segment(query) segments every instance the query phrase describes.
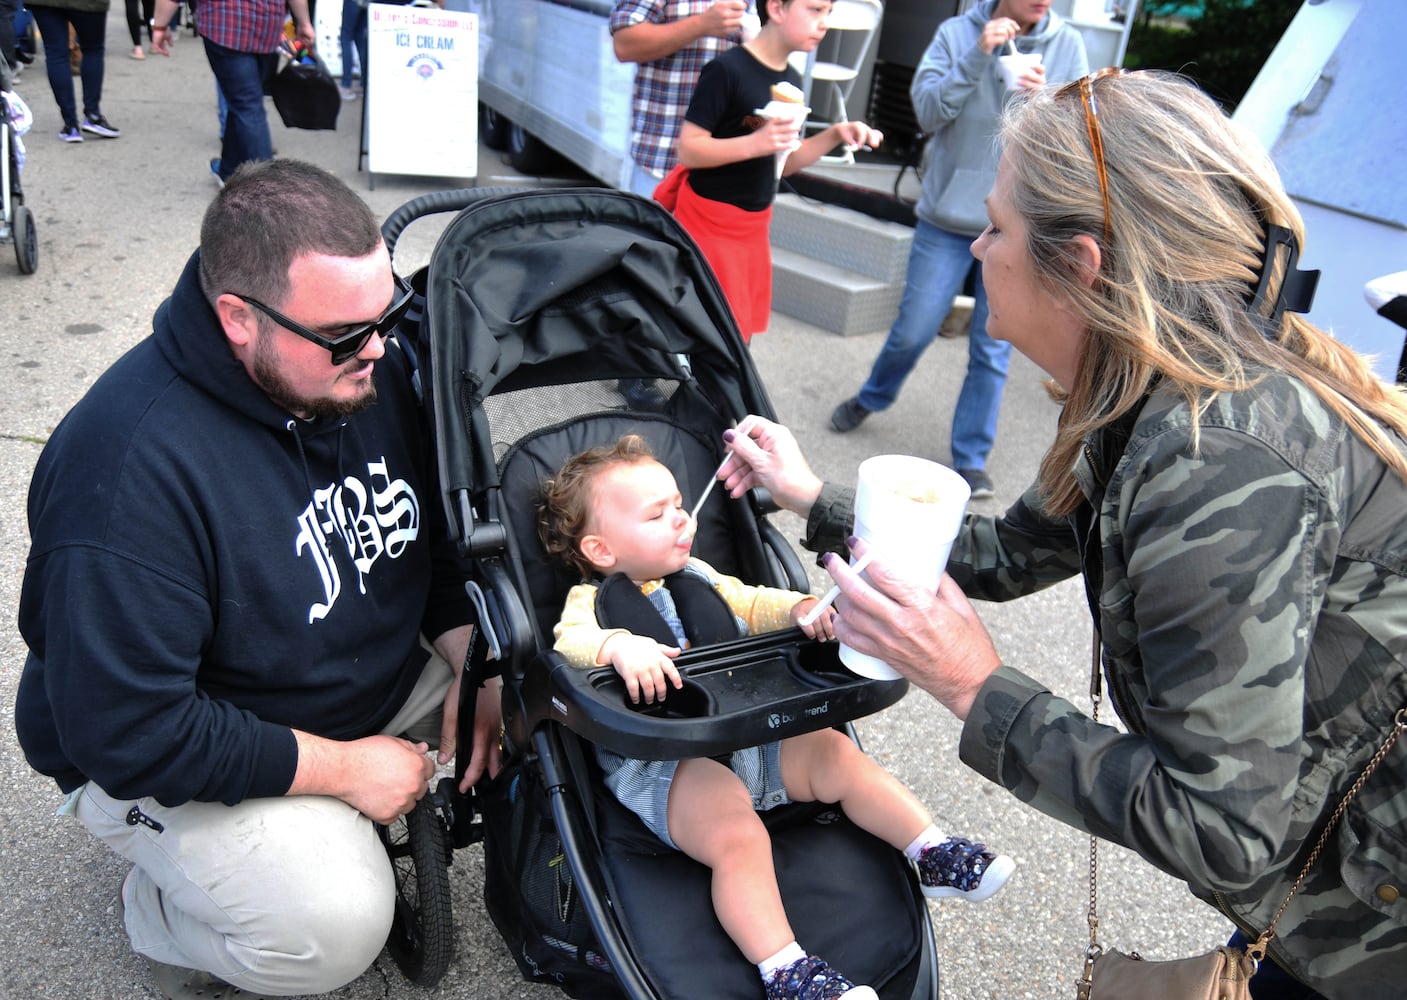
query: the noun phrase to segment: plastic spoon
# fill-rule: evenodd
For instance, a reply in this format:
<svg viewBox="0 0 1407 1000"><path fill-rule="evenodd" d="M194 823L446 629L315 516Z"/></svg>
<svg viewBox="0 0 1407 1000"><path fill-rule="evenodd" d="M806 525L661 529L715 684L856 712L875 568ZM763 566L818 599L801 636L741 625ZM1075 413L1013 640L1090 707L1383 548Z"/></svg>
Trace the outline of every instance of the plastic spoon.
<svg viewBox="0 0 1407 1000"><path fill-rule="evenodd" d="M719 465L709 480L703 492L689 515L690 523L696 527L698 514L707 500L723 469L733 454L733 449L728 449ZM734 430L738 433L743 433L746 422L746 419L738 424ZM679 541L681 545L686 535L681 535Z"/></svg>

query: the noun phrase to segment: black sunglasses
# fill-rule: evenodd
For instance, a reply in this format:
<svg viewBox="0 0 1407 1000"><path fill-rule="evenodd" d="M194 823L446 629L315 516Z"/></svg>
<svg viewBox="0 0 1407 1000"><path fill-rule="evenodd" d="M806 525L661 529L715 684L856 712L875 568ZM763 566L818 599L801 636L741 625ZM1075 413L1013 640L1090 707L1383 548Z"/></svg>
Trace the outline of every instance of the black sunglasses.
<svg viewBox="0 0 1407 1000"><path fill-rule="evenodd" d="M372 335L376 333L388 336L410 306L414 293L412 286L398 275L393 275L396 290L389 308L378 318L334 339L324 337L288 318L272 308L250 297L232 293L267 316L279 325L300 337L330 351L332 365L341 365L355 357L363 348Z"/></svg>

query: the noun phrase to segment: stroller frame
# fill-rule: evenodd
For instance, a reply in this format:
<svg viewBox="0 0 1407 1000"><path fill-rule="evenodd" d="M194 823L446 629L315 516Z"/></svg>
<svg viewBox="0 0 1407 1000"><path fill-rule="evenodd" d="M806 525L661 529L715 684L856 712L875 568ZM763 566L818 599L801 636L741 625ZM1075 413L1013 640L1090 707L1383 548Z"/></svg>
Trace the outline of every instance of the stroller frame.
<svg viewBox="0 0 1407 1000"><path fill-rule="evenodd" d="M503 674L504 745L508 760L534 766L599 953L586 954L613 974L615 991L561 982L570 995L665 1000L634 948L633 933L611 897L612 874L592 850L601 844L581 739L630 755L660 760L712 755L833 726L856 738L851 720L892 705L907 693L907 682L861 680L840 667L833 647L809 641L798 629L749 637L685 653L675 660L686 686L646 712L630 707L614 669L574 669L544 642L555 599L538 601L543 570L524 557L536 533L515 523L506 477L556 470L541 457L514 454L525 434L500 457L486 410L530 384L518 376L519 362L554 387L582 381L582 366L655 386L656 402L698 416L689 399L668 393L669 380L715 398L720 430L749 412L774 415L720 290L693 242L658 205L622 192L474 189L430 194L401 206L381 227L389 250L409 223L428 213L462 210L412 283L423 296L423 315L408 316L401 342L416 342L414 326L457 330L455 338L422 337L419 377L434 429L446 518L473 575L468 589L480 611L460 693L460 746L470 745L477 690L488 676ZM460 223L500 231L543 225L543 218L569 225L636 225L683 249L698 300L670 303L668 323L651 303L639 306L646 322L619 337L585 341L565 362L533 356L537 344L497 344L479 328L460 338L461 329L505 322L504 317L470 317L479 307L457 274L475 255L451 235ZM394 861L413 856L391 941L393 954L418 983L433 984L437 959L414 964L436 948L446 914L424 911L439 905L432 859L484 838L484 783L465 796L457 790L464 759L406 820L408 838L386 837ZM750 534L754 550L742 576L806 592L810 584L795 552L764 516L775 508L760 489L740 503L715 494L700 516L700 538ZM912 958L886 997L937 998L938 970L928 911L910 870L903 893L919 924ZM632 410L628 405L585 411L541 433L559 435L564 428L611 437L624 426L673 435L677 418ZM683 312L696 337L693 357L650 326L669 327ZM656 338L653 354L669 359L668 371L652 370L642 362L633 338ZM708 448L707 468L717 465L717 434L690 449ZM736 377L733 384L711 376L704 355ZM540 978L516 955L526 978ZM680 481L687 494L702 485Z"/></svg>
<svg viewBox="0 0 1407 1000"><path fill-rule="evenodd" d="M33 274L38 264L38 243L32 212L25 204L21 185L17 143L18 139L7 103L0 98L0 243L10 242L14 244L18 266L21 274ZM4 57L0 54L0 91L12 91L12 71Z"/></svg>

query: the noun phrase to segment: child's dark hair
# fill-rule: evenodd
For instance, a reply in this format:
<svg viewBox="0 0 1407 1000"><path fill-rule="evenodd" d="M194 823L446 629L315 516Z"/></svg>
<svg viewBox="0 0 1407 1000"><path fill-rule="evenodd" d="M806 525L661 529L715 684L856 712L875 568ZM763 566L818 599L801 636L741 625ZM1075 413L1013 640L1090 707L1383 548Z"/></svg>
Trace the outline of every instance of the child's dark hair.
<svg viewBox="0 0 1407 1000"><path fill-rule="evenodd" d="M593 497L592 484L600 472L617 465L638 463L656 457L640 435L629 434L622 437L612 445L602 446L579 453L566 461L556 476L541 485L537 502L538 533L549 558L580 574L583 579L590 579L596 570L582 554L579 546L590 517Z"/></svg>

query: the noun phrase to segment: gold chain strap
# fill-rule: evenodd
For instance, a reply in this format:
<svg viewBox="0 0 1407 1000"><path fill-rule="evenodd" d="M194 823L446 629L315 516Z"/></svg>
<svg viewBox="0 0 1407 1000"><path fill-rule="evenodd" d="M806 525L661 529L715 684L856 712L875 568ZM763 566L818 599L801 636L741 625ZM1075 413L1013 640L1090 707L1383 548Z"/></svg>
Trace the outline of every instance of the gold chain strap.
<svg viewBox="0 0 1407 1000"><path fill-rule="evenodd" d="M1312 868L1318 860L1339 820L1347 807L1386 756L1407 727L1407 708L1402 708L1395 714L1393 727L1373 757L1336 807L1298 876L1274 916L1270 924L1254 943L1247 947L1247 953L1258 965L1264 958L1268 944L1274 936L1277 925Z"/></svg>
<svg viewBox="0 0 1407 1000"><path fill-rule="evenodd" d="M1098 837L1091 835L1090 842L1088 923L1089 941L1086 951L1082 978L1077 983L1077 1000L1089 1000L1095 960L1102 952L1102 946L1097 942L1099 922L1097 904ZM1090 696L1092 704L1092 720L1097 724L1102 695L1100 652L1101 645L1097 628L1093 636L1091 666Z"/></svg>
<svg viewBox="0 0 1407 1000"><path fill-rule="evenodd" d="M1264 959L1269 942L1273 939L1279 922L1328 843L1329 838L1346 809L1407 728L1407 706L1395 713L1393 728L1350 788L1340 800L1295 881L1266 929L1255 942L1247 946L1246 953L1258 966ZM1091 985L1094 959L1102 953L1102 946L1097 943L1098 918L1097 913L1097 837L1091 836L1088 922L1090 939L1086 954L1084 975L1077 985L1077 1000L1088 1000ZM1092 706L1092 720L1097 723L1102 696L1101 643L1096 628L1093 640L1090 691Z"/></svg>

